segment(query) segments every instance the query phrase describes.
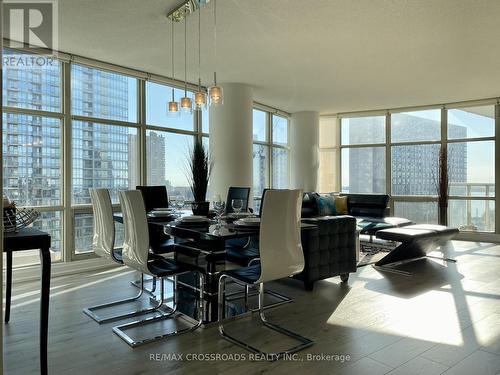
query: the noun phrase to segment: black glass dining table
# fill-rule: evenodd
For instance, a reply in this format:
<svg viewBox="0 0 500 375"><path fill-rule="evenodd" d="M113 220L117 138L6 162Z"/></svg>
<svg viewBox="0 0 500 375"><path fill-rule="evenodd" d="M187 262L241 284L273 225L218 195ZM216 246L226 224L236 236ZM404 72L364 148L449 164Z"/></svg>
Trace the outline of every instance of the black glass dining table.
<svg viewBox="0 0 500 375"><path fill-rule="evenodd" d="M219 226L213 219L203 223L185 223L175 218L164 218L148 215L148 223L150 228L162 228L163 233L173 238L181 244L176 250L173 255L177 260L195 265L204 269L205 273L205 294L204 298L205 310L204 324L216 322L218 318L218 282L221 271L239 266L226 262L225 252L228 241L241 239L243 244L250 238L259 236L259 226L251 226L245 227L239 226L229 221L222 221ZM177 299L178 310L188 315L194 316L196 305L197 278L189 273L178 277L177 284L178 288ZM230 318L247 313L247 309L242 301L234 300L226 305L226 318ZM305 231L316 227L316 225L307 223L301 223L301 230ZM122 214L115 214L115 220L123 222ZM158 229L154 233L159 233Z"/></svg>

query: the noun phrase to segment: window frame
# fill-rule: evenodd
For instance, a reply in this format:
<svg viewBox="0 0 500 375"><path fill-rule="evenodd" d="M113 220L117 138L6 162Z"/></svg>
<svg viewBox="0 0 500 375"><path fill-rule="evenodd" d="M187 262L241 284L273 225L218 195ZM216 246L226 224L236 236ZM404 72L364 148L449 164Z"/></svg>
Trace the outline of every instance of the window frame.
<svg viewBox="0 0 500 375"><path fill-rule="evenodd" d="M136 78L138 87L136 91L137 109L137 123L133 123L126 121L111 120L72 115L69 107L71 126L73 121L81 121L101 123L109 125L137 128L137 140L138 144L136 157L138 162L138 169L137 184L142 185L147 185L147 153L146 144L147 132L150 130L162 133L180 134L193 136L196 139L201 139L209 134L202 132L202 114L198 111L193 111L193 130L186 130L166 127L158 125L148 125L146 119L147 113L147 82L151 82L169 87L163 82ZM91 249L87 252L76 253L75 219L77 215L92 214L92 206L89 204L71 204L71 211L70 215L71 222L67 223L67 227L71 229L66 231L67 241L70 245L70 252L68 261L75 261L97 257ZM120 207L119 203L113 203L113 212L120 212ZM66 83L71 89L71 72ZM176 88L184 90L183 86L177 85L171 85ZM69 169L70 181L72 177L72 169L69 165ZM67 193L72 201L71 191ZM72 144L70 139L69 148L71 148ZM70 186L72 191L72 182L70 184Z"/></svg>
<svg viewBox="0 0 500 375"><path fill-rule="evenodd" d="M266 131L266 141L252 140L253 145L259 145L265 147L267 150L268 156L266 181L268 182L266 188L274 188L273 177L273 149L278 149L285 150L287 157L287 168L288 174L287 178L288 182L287 185L290 186L291 172L290 147L290 117L278 112L277 110L263 109L255 105L252 110L252 115L254 110L260 111L265 113ZM285 144L274 142L273 131L273 117L275 116L282 118L287 121L287 143ZM260 201L261 196L256 196L254 192L253 202L255 203Z"/></svg>
<svg viewBox="0 0 500 375"><path fill-rule="evenodd" d="M51 111L36 109L18 107L2 106L2 115L5 114L23 115L43 117L56 119L60 121L60 165L63 170L65 165L64 142L65 123L64 104L64 63L60 60L61 68L59 74L60 83L61 101L60 111ZM60 262L65 260L65 245L64 222L64 175L62 175L60 181L61 185L59 186L61 194L60 199L60 204L52 206L52 205L31 206L41 213L50 212L59 213L61 218L60 239L60 248L59 257L51 256L53 262ZM34 265L32 263L18 265L21 267ZM4 48L4 50L8 50L14 52L18 51L12 48ZM32 259L30 256L30 260L36 261L36 257ZM4 96L4 102L7 102L7 98Z"/></svg>
<svg viewBox="0 0 500 375"><path fill-rule="evenodd" d="M146 131L150 130L166 133L190 135L197 139L206 141L209 137L209 127L205 126L205 131L203 131L203 112L194 111L193 118L193 130L185 130L146 124L146 104L147 97L146 82L151 82L184 90L184 82L178 81L171 78L139 71L83 57L68 55L59 51L57 59L61 65L60 73L61 89L61 104L60 111L56 112L16 107L3 106L3 110L6 114L10 113L39 116L59 119L61 123L61 138L60 142L61 152L61 203L56 206L36 206L37 210L44 212L59 212L61 217L61 243L60 262L70 262L98 257L91 251L75 254L75 216L81 214L92 214L91 204L73 204L72 189L73 172L72 167L72 131L73 121L82 121L137 129L138 135L138 144L136 157L138 161L138 184L146 184L147 177ZM100 70L131 77L137 80L136 98L137 102L137 114L135 122L92 117L73 114L71 106L72 94L72 63ZM287 131L288 141L287 145L272 144L272 127L268 124L268 136L269 142L264 142L270 151L269 178L271 177L272 159L272 147L286 149L288 154L288 181L290 181L290 122L289 115L277 110L265 109L266 112L278 114L287 119ZM199 86L188 83L188 91L193 92ZM114 212L119 212L120 206L116 202L113 206ZM22 53L23 49L5 48L14 52ZM258 103L254 103L255 106L263 106ZM206 116L209 124L211 118Z"/></svg>
<svg viewBox="0 0 500 375"><path fill-rule="evenodd" d="M385 143L370 143L351 145L342 145L341 138L342 127L341 122L342 118L382 116L386 117L386 194L391 195L390 204L391 214L394 214L394 208L395 202L438 202L437 194L433 195L392 195L392 148L396 146L425 145L437 144L447 149L449 145L460 143L468 143L486 141L494 141L495 153L495 194L491 196L466 196L450 195L448 200L473 201L493 201L495 206L494 217L495 221L494 232L476 231L461 231L457 238L467 240L478 240L480 235L482 241L485 235L493 241L500 241L500 212L499 208L500 196L496 192L500 183L500 174L497 167L500 162L500 119L500 99L485 99L485 100L462 102L436 106L429 106L413 108L401 108L383 111L370 111L344 114L328 115L323 117L336 116L338 120L337 125L337 142L335 147L320 148L319 151L338 151L337 163L338 169L338 190L341 191L342 181L342 148L380 147ZM441 109L440 124L440 139L431 141L410 141L392 142L391 116L396 113L407 112L415 112L421 110ZM485 106L493 105L495 110L495 132L494 136L467 138L448 138L448 110Z"/></svg>
<svg viewBox="0 0 500 375"><path fill-rule="evenodd" d="M176 84L168 83L150 78L143 77L125 73L108 64L95 63L90 59L86 59L88 62L77 62L78 65L131 77L137 80L137 88L136 92L137 110L137 122L79 115L72 114L71 101L73 92L71 87L72 75L72 60L57 59L61 65L60 73L61 95L61 106L58 112L18 107L11 107L6 105L2 107L4 113L45 117L57 119L61 122L60 145L61 180L60 184L61 198L60 204L53 206L35 206L39 212L58 212L61 218L61 241L59 258L53 260L59 262L68 262L93 258L97 257L90 248L88 252L76 253L75 242L75 219L77 215L92 214L92 204L74 204L72 194L73 183L72 152L73 142L72 137L73 121L81 121L137 129L137 140L138 144L136 157L138 168L137 184L145 184L147 180L147 165L145 145L146 130L155 130L165 133L187 134L200 139L209 138L209 133L202 133L202 115L197 111L193 111L193 130L184 130L146 124L146 82L148 81L184 90L182 83ZM119 203L113 203L113 210L118 213L120 209ZM20 266L32 266L31 259L29 264L20 264ZM16 49L8 48L16 53Z"/></svg>

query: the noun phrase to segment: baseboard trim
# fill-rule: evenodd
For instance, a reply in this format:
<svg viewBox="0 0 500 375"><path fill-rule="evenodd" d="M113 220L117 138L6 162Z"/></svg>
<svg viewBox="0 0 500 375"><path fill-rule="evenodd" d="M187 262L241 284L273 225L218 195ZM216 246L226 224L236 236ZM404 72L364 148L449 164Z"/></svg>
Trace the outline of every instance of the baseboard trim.
<svg viewBox="0 0 500 375"><path fill-rule="evenodd" d="M481 242L496 243L496 244L500 243L500 234L493 233L479 232L460 232L454 237L454 240L456 240L474 242Z"/></svg>

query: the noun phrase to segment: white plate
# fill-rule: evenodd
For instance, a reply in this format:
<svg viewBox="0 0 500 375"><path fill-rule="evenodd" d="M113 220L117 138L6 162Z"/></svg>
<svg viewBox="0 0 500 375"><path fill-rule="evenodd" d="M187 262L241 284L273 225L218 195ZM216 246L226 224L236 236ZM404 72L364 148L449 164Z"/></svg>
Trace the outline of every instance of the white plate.
<svg viewBox="0 0 500 375"><path fill-rule="evenodd" d="M235 225L242 226L259 226L260 224L260 218L247 218L239 220L238 220L234 222Z"/></svg>
<svg viewBox="0 0 500 375"><path fill-rule="evenodd" d="M172 216L172 212L166 211L161 211L155 210L150 212L150 214L153 216Z"/></svg>
<svg viewBox="0 0 500 375"><path fill-rule="evenodd" d="M165 207L161 208L161 207L159 208L155 208L151 211L154 212L160 211L165 212L171 212L176 211L172 208L169 208Z"/></svg>
<svg viewBox="0 0 500 375"><path fill-rule="evenodd" d="M193 215L191 216L185 216L181 218L181 221L184 222L206 222L210 220L206 217L202 216Z"/></svg>

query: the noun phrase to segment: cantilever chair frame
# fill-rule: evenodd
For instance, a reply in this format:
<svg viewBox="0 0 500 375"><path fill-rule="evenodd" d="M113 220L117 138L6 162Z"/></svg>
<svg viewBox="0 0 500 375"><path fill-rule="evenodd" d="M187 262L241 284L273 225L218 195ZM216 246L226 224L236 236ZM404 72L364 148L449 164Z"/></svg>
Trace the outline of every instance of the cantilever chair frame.
<svg viewBox="0 0 500 375"><path fill-rule="evenodd" d="M265 315L264 300L264 296L265 292L264 287L264 283L259 283L258 290L258 295L259 305L257 310L260 320L264 325L265 327L295 339L300 343L293 347L277 353L266 353L255 347L245 342L230 335L225 331L223 322L225 318L224 310L225 311L224 299L226 279L233 279L229 276L224 274L219 278L218 297L218 308L219 324L218 326L220 335L226 340L243 348L251 352L265 356L265 358L271 361L277 360L289 354L292 354L313 345L315 342L307 338L268 321Z"/></svg>
<svg viewBox="0 0 500 375"><path fill-rule="evenodd" d="M89 189L92 203L94 210L94 225L93 248L95 253L100 256L110 259L119 264L123 265L123 262L116 257L114 246L115 238L115 230L113 218L113 212L111 200L108 189ZM144 292L144 276L142 273L139 286L140 290L136 296L103 304L93 306L83 309L84 313L98 323L102 324L118 320L136 316L154 311L157 307L154 307L117 314L112 315L108 317L103 317L97 314L97 310L103 309L130 303L139 300L142 296Z"/></svg>
<svg viewBox="0 0 500 375"><path fill-rule="evenodd" d="M258 277L253 278L243 277L238 277L238 270L225 271L219 278L218 293L218 314L219 332L222 338L239 346L251 352L259 354L272 361L279 359L284 356L296 352L313 345L313 341L303 336L267 321L264 312L264 283L302 272L304 265L304 258L300 238L300 210L302 195L302 190L284 190L280 191L267 191L263 204L260 233L260 264ZM258 311L260 320L265 327L297 340L300 344L277 353L267 353L229 334L225 331L223 322L225 317L225 287L227 279L237 280L247 285L258 285L259 306ZM280 257L276 256L276 251L280 251ZM277 236L276 233L282 234Z"/></svg>
<svg viewBox="0 0 500 375"><path fill-rule="evenodd" d="M242 291L237 291L230 293L226 293L226 301L231 301L241 299L241 293L243 293L244 304L246 309L252 312L259 312L259 305L255 308L250 308L248 302L250 297L258 296L259 292L258 286L254 291L250 291L251 285L242 282L238 280L233 279L232 282L244 288ZM274 298L278 299L278 301L266 304L261 307L265 310L279 306L284 304L291 303L293 300L289 297L272 290L264 290L264 294L270 295ZM254 258L248 262L247 266L251 266L254 263L260 262L260 258Z"/></svg>
<svg viewBox="0 0 500 375"><path fill-rule="evenodd" d="M151 312L156 311L162 315L155 316L113 327L113 332L119 336L123 340L131 347L133 348L159 340L170 337L175 336L193 331L199 328L203 323L204 308L203 304L204 290L204 276L200 271L199 276L199 281L198 312L198 319L194 325L183 329L158 335L140 340L134 339L125 333L127 330L164 320L171 318L177 311L177 300L176 296L177 282L177 277L190 271L177 274L174 277L174 287L173 291L174 295L172 308L166 308L169 309L165 312L161 309L164 304L164 282L163 278L160 278L160 295L158 303Z"/></svg>
<svg viewBox="0 0 500 375"><path fill-rule="evenodd" d="M148 263L151 259L149 251L149 237L145 206L140 192L136 190L120 192L120 203L122 207L125 229L125 237L122 255L124 264L145 274L158 277L160 281L160 296L158 304L154 307L154 311L160 313L160 315L147 318L113 327L113 331L132 348L165 338L174 336L193 331L201 326L203 322L204 312L204 286L205 278L203 272L195 268L180 267L177 271L165 269L156 273L151 270ZM194 325L186 328L143 339L135 339L128 335L126 331L133 328L147 325L156 322L168 319L172 319L177 310L176 294L177 288L177 276L193 272L198 273L199 282L198 311L198 319ZM174 283L174 288L173 307L168 309L166 312L161 309L164 305L164 278L173 277Z"/></svg>

